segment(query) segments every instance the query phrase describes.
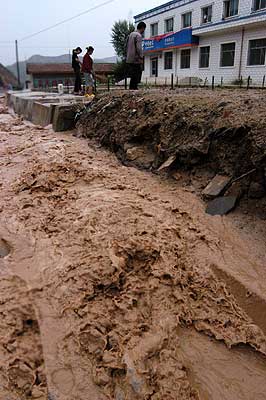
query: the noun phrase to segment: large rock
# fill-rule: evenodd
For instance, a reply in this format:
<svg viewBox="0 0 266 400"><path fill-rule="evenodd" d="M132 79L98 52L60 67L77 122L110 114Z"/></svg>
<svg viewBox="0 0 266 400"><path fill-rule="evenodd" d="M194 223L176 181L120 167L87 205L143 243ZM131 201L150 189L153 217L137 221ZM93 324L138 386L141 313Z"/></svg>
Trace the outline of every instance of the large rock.
<svg viewBox="0 0 266 400"><path fill-rule="evenodd" d="M216 199L215 199L208 204L206 211L208 214L213 215L213 216L218 215L222 216L227 214L235 208L237 201L237 197L235 196L230 196L226 197L220 197Z"/></svg>
<svg viewBox="0 0 266 400"><path fill-rule="evenodd" d="M127 149L126 152L126 159L129 161L133 162L140 167L142 167L146 169L149 169L152 165L156 157L155 153L150 150L147 146L141 145L143 146L135 146Z"/></svg>
<svg viewBox="0 0 266 400"><path fill-rule="evenodd" d="M209 198L215 198L221 195L225 191L231 180L229 177L220 175L216 175L204 190L202 193L204 197Z"/></svg>

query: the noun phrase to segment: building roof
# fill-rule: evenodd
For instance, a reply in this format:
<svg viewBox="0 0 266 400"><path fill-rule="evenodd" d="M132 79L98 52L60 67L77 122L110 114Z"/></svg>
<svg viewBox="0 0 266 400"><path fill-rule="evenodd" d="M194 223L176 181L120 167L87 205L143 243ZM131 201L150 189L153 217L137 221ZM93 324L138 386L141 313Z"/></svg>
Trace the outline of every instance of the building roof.
<svg viewBox="0 0 266 400"><path fill-rule="evenodd" d="M15 87L18 86L18 82L16 77L6 68L1 64L0 65L0 86L5 85L6 87L9 83L10 84Z"/></svg>
<svg viewBox="0 0 266 400"><path fill-rule="evenodd" d="M33 64L29 63L28 65L27 63L27 74L33 75L36 74L40 75L49 74L73 74L73 70L71 64L69 63L64 63L58 64L60 63L46 64ZM111 63L95 63L94 66L94 71L97 73L110 73L114 70L115 64Z"/></svg>
<svg viewBox="0 0 266 400"><path fill-rule="evenodd" d="M146 17L147 14L154 13L156 14L163 10L168 8L170 9L174 8L173 6L178 3L179 3L184 0L174 0L170 1L154 8L148 10L133 17L138 20L142 18Z"/></svg>

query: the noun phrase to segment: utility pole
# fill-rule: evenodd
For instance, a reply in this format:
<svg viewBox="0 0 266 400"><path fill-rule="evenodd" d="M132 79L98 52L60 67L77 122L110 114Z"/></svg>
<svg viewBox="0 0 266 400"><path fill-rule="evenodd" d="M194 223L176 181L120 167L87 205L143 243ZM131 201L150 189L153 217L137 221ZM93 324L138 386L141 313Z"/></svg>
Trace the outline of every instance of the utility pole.
<svg viewBox="0 0 266 400"><path fill-rule="evenodd" d="M16 57L17 71L17 76L19 88L21 86L20 75L19 59L18 50L18 42L19 41L15 40Z"/></svg>

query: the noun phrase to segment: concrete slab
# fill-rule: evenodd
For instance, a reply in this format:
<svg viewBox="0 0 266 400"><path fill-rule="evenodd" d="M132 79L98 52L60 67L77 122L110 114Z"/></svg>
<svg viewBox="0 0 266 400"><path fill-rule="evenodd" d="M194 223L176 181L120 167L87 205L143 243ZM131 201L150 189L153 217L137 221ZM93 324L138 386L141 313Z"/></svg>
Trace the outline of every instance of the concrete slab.
<svg viewBox="0 0 266 400"><path fill-rule="evenodd" d="M53 112L51 111L53 110L50 104L44 104L39 102L35 102L33 103L32 112L32 122L37 125L43 126L44 127L52 123Z"/></svg>
<svg viewBox="0 0 266 400"><path fill-rule="evenodd" d="M237 202L237 198L238 197L234 196L222 197L217 198L209 203L206 210L207 214L214 216L218 215L222 216L227 214L235 208Z"/></svg>
<svg viewBox="0 0 266 400"><path fill-rule="evenodd" d="M75 96L68 94L60 96L56 93L37 92L27 91L21 91L17 92L11 91L7 93L7 103L9 107L13 108L14 112L35 124L46 126L53 122L55 131L62 131L72 129L74 126L74 120L78 103L84 105L84 96ZM55 120L54 117L54 111L57 110Z"/></svg>
<svg viewBox="0 0 266 400"><path fill-rule="evenodd" d="M216 175L213 179L204 190L202 193L204 197L209 198L215 198L221 195L225 191L231 180L228 176Z"/></svg>
<svg viewBox="0 0 266 400"><path fill-rule="evenodd" d="M76 107L72 105L56 105L55 108L53 119L52 124L53 122L53 130L56 132L60 132L64 131L71 130L75 127L75 123Z"/></svg>

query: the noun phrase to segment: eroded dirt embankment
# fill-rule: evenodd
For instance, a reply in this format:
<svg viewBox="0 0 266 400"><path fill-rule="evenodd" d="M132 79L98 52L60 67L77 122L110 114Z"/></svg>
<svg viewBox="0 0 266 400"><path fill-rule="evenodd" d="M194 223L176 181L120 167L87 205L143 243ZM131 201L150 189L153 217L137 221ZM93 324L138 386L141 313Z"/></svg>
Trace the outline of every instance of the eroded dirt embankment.
<svg viewBox="0 0 266 400"><path fill-rule="evenodd" d="M256 294L263 302L266 281L265 254L259 250L250 237L246 240L223 218L211 218L204 214L202 205L195 196L169 181L122 165L112 155L68 134L56 135L48 129L39 129L3 113L0 117L0 162L1 168L0 237L5 245L0 259L1 307L0 351L6 352L0 362L0 398L8 395L11 400L24 400L34 398L54 400L82 400L93 399L125 400L162 399L264 400L266 388L266 331L263 321L257 320L252 308L246 310L230 291L230 276L236 274L251 302ZM214 271L226 271L227 280Z"/></svg>
<svg viewBox="0 0 266 400"><path fill-rule="evenodd" d="M193 179L196 174L198 182L202 179L201 191L211 177L217 174L227 175L233 179L237 178L255 169L254 173L239 181L233 192L250 199L262 198L266 196L266 182L265 178L266 156L266 133L265 92L261 91L218 90L214 92L207 90L183 90L177 91L157 91L133 93L121 93L99 96L82 116L78 125L80 133L86 137L95 139L102 145L111 149L127 165L131 165L155 171L171 156L175 156L176 160L172 165L172 171L177 170L187 171ZM266 218L266 201L263 200L260 209L261 217ZM251 202L251 208L257 206Z"/></svg>

